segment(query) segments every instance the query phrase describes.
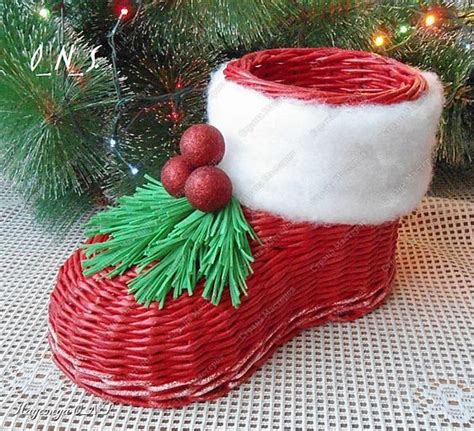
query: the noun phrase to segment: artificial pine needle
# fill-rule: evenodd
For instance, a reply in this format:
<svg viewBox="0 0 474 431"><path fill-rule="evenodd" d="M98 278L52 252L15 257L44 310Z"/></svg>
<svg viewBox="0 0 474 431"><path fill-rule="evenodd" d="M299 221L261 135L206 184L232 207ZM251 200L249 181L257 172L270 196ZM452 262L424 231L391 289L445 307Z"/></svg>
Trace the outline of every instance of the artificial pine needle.
<svg viewBox="0 0 474 431"><path fill-rule="evenodd" d="M225 209L215 213L206 213L193 209L185 198L174 198L167 193L160 182L146 175L148 183L138 188L134 195L121 198L118 205L94 216L86 225L86 236L107 235L107 241L83 245L87 259L83 262L84 274L88 277L109 267L108 277L119 275L136 266L137 274L129 283L129 291L135 295L138 302L148 306L156 300L162 308L169 293L175 299L186 291L190 296L201 279L206 279L202 296L216 305L221 301L225 287L229 289L232 304L236 307L240 304L240 295L247 293L246 279L251 272L252 255L249 240L258 239L245 217L238 201L234 197Z"/></svg>

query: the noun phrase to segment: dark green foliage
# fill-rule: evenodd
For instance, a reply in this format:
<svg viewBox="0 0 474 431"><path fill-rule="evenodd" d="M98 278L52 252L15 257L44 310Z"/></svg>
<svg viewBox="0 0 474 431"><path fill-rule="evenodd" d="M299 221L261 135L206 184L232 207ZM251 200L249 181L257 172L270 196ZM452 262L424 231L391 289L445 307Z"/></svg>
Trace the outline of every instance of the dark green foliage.
<svg viewBox="0 0 474 431"><path fill-rule="evenodd" d="M291 11L290 2L283 0L203 0L196 1L181 0L144 0L144 9L150 21L157 24L159 38L167 40L174 45L185 41L194 40L203 46L210 46L215 50L224 51L228 50L251 51L264 43L268 43L278 31L278 27Z"/></svg>

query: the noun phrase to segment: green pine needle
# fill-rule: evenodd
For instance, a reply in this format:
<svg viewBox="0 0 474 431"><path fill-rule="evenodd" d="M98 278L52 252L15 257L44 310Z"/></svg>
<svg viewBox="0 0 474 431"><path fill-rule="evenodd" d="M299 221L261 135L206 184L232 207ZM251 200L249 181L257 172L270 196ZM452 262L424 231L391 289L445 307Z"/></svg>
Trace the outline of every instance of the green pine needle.
<svg viewBox="0 0 474 431"><path fill-rule="evenodd" d="M130 292L134 294L138 302L148 306L155 300L163 307L169 292L175 299L186 291L190 296L201 279L206 279L203 296L217 306L221 299L227 285L234 307L240 306L240 294L247 294L246 280L251 271L252 255L248 238L256 239L256 235L246 220L238 201L233 198L227 207L217 213L206 213L193 209L185 198L174 198L167 193L159 181L147 176L148 183L138 189L133 196L120 198L118 206L94 216L86 226L86 235L92 237L100 234L110 236L105 242L84 245L87 260L83 261L84 275L89 276L111 267L108 277L120 275L132 267L137 267L137 275L129 283Z"/></svg>
<svg viewBox="0 0 474 431"><path fill-rule="evenodd" d="M98 188L107 172L106 164L107 152L103 144L103 128L114 103L114 89L107 60L98 57L94 69L87 71L91 65L91 47L86 44L82 36L75 33L66 24L63 31L59 21L52 18L46 19L39 14L40 5L30 0L9 0L0 4L0 168L5 176L14 183L24 196L40 206L41 210L54 216L58 215L57 207L67 205L72 209L70 215L83 206L84 199L90 201L91 191ZM72 52L71 63L76 71L80 71L84 76L78 77L68 73L63 63L58 64L58 57L63 47L68 56ZM33 59L37 59L36 69L32 68ZM41 76L48 72L51 76Z"/></svg>
<svg viewBox="0 0 474 431"><path fill-rule="evenodd" d="M250 264L253 260L249 244L247 240L247 235L256 240L255 235L243 215L241 207L237 200L233 199L228 207L215 216L211 228L207 250L201 260L201 266L199 275L206 278L206 283L203 294L205 298L210 299L213 304L219 304L225 285L229 285L232 302L235 306L240 304L240 293L247 294L245 281L251 269Z"/></svg>

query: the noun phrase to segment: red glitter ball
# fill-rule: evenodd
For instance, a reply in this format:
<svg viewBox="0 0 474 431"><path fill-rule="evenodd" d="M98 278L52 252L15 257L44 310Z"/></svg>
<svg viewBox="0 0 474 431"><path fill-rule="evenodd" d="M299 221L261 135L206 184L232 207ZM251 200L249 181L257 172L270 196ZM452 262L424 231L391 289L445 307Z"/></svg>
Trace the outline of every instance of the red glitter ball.
<svg viewBox="0 0 474 431"><path fill-rule="evenodd" d="M185 159L181 156L175 156L167 161L163 167L161 173L161 181L164 187L171 196L180 197L184 196L184 190L185 182L193 171L193 167L189 165Z"/></svg>
<svg viewBox="0 0 474 431"><path fill-rule="evenodd" d="M181 137L180 146L180 150L183 157L193 166L198 167L209 165L216 165L222 160L225 150L224 138L217 128L207 124L196 124L187 129Z"/></svg>
<svg viewBox="0 0 474 431"><path fill-rule="evenodd" d="M210 166L204 166L193 171L186 182L185 187L185 196L193 207L204 212L212 212L217 211L225 207L229 202L232 196L232 184L230 179L224 171L216 167Z"/></svg>

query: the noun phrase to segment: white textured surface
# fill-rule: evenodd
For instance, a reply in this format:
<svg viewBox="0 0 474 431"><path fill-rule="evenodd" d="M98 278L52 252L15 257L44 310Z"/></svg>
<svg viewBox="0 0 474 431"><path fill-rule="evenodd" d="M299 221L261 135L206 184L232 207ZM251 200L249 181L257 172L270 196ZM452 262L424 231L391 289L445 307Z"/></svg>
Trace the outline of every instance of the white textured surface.
<svg viewBox="0 0 474 431"><path fill-rule="evenodd" d="M235 196L248 207L273 213L290 220L328 223L370 224L394 220L416 208L429 186L432 170L432 151L443 103L443 87L434 73L423 73L430 89L416 100L386 105L366 104L338 106L280 97L274 98L224 78L221 68L211 76L207 104L209 123L217 127L225 137L226 147L224 158L219 165L231 178Z"/></svg>
<svg viewBox="0 0 474 431"><path fill-rule="evenodd" d="M327 325L306 331L278 350L270 361L247 383L221 399L176 410L149 410L110 404L86 393L65 379L51 362L46 336L47 303L58 267L80 243L83 233L77 224L64 237L49 232L33 223L29 211L4 184L0 183L1 254L0 283L0 430L54 429L69 430L226 429L310 430L315 429L401 429L474 429L473 347L472 326L473 307L474 207L472 195L464 193L463 198L426 198L416 214L404 221L399 242L398 271L393 295L380 309L353 323Z"/></svg>

